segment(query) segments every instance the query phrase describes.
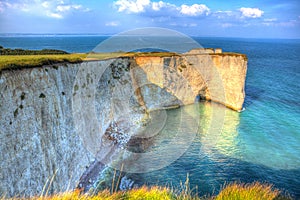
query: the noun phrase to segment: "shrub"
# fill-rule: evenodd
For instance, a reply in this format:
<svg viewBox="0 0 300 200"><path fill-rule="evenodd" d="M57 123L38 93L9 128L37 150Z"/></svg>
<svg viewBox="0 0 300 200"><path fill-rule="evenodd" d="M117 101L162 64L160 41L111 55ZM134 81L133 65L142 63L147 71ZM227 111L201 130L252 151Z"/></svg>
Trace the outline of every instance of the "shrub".
<svg viewBox="0 0 300 200"><path fill-rule="evenodd" d="M0 47L0 55L49 55L68 54L67 52L60 50L51 49L35 50L31 50L17 49L3 48L1 45Z"/></svg>

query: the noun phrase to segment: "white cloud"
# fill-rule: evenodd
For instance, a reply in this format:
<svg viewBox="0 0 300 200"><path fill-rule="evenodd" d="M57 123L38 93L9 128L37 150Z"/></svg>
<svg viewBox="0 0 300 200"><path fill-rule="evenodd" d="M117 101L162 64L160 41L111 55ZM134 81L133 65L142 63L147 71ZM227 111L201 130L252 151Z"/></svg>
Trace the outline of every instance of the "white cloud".
<svg viewBox="0 0 300 200"><path fill-rule="evenodd" d="M4 12L4 5L5 7L4 3L5 2L0 2L0 12Z"/></svg>
<svg viewBox="0 0 300 200"><path fill-rule="evenodd" d="M288 20L290 21L282 22L281 22L277 24L278 26L289 27L293 27L297 25L298 24L300 23L296 20Z"/></svg>
<svg viewBox="0 0 300 200"><path fill-rule="evenodd" d="M285 21L279 21L278 19L274 18L274 20L269 19L265 19L262 23L262 25L266 26L283 27L292 27L299 26L300 24L300 20L296 18L296 19L289 20Z"/></svg>
<svg viewBox="0 0 300 200"><path fill-rule="evenodd" d="M184 4L182 5L181 6L180 13L186 15L191 16L208 15L210 11L208 7L206 5L202 4L194 4L191 6L189 6Z"/></svg>
<svg viewBox="0 0 300 200"><path fill-rule="evenodd" d="M108 22L104 25L107 26L118 26L119 24L119 22L113 21L109 22Z"/></svg>
<svg viewBox="0 0 300 200"><path fill-rule="evenodd" d="M80 10L82 7L82 5L72 5L72 7L76 10Z"/></svg>
<svg viewBox="0 0 300 200"><path fill-rule="evenodd" d="M56 13L47 13L47 16L53 18L61 19L64 17L60 14Z"/></svg>
<svg viewBox="0 0 300 200"><path fill-rule="evenodd" d="M185 4L183 4L179 6L166 2L163 1L153 2L149 0L118 0L114 2L114 6L117 8L118 12L135 13L145 13L149 14L150 13L155 15L155 13L159 13L167 15L178 15L193 16L208 15L210 11L208 7L206 5L202 4L194 4L190 6Z"/></svg>
<svg viewBox="0 0 300 200"><path fill-rule="evenodd" d="M184 27L196 27L199 25L196 23L184 23L182 22L180 23L173 22L168 24L171 26Z"/></svg>
<svg viewBox="0 0 300 200"><path fill-rule="evenodd" d="M21 11L28 11L28 5L25 4L20 2L18 3L10 3L7 1L2 1L4 2L0 2L0 11L2 12L6 11L10 9L17 9Z"/></svg>
<svg viewBox="0 0 300 200"><path fill-rule="evenodd" d="M72 8L71 7L70 5L60 5L56 7L56 10L59 12L63 12L68 11Z"/></svg>
<svg viewBox="0 0 300 200"><path fill-rule="evenodd" d="M50 5L50 3L46 1L41 4L44 8L48 8Z"/></svg>
<svg viewBox="0 0 300 200"><path fill-rule="evenodd" d="M114 5L118 7L118 11L121 12L126 11L124 12L131 13L137 13L144 12L146 7L150 5L150 0L119 0L115 2L114 1Z"/></svg>
<svg viewBox="0 0 300 200"><path fill-rule="evenodd" d="M262 25L267 26L272 26L276 25L277 21L277 18L265 18L267 19L263 19Z"/></svg>
<svg viewBox="0 0 300 200"><path fill-rule="evenodd" d="M269 22L273 22L277 21L277 18L267 18L262 21Z"/></svg>
<svg viewBox="0 0 300 200"><path fill-rule="evenodd" d="M83 6L78 4L68 3L63 2L65 1L59 0L46 0L48 1L36 0L31 1L25 0L17 0L12 3L8 3L8 1L6 0L7 1L0 2L0 12L10 12L14 10L19 12L20 11L31 13L33 15L44 16L52 18L61 19L65 17L66 15L72 11L77 11L86 12L90 10L87 8L83 8Z"/></svg>
<svg viewBox="0 0 300 200"><path fill-rule="evenodd" d="M238 10L242 13L243 18L244 17L249 18L258 18L262 16L264 12L265 11L263 11L258 8L247 8L243 7Z"/></svg>
<svg viewBox="0 0 300 200"><path fill-rule="evenodd" d="M152 2L152 9L155 11L159 11L163 8L175 8L177 7L173 4L168 3L161 1L157 2Z"/></svg>
<svg viewBox="0 0 300 200"><path fill-rule="evenodd" d="M60 12L65 12L69 11L73 9L74 10L78 10L82 8L82 6L80 5L58 5L56 8L57 11Z"/></svg>
<svg viewBox="0 0 300 200"><path fill-rule="evenodd" d="M213 16L218 18L219 19L223 19L234 16L236 14L232 12L234 11L215 11L217 12L213 12L212 15Z"/></svg>

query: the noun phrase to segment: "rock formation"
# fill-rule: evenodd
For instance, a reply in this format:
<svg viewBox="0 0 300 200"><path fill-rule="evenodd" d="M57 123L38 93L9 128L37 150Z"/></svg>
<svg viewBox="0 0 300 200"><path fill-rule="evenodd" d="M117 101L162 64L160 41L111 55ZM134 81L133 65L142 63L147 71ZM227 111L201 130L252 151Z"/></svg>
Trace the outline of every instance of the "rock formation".
<svg viewBox="0 0 300 200"><path fill-rule="evenodd" d="M45 193L49 188L49 192L58 192L74 188L87 167L97 158L109 162L115 158L113 145L119 140L127 142L126 134L130 136L135 132L135 125L140 126L146 119L149 111L191 104L200 99L212 100L238 111L242 109L245 96L244 88L247 65L247 59L243 54L223 53L219 48L216 52L195 50L182 55L168 57L150 56L141 56L114 58L106 60L85 62L78 64L63 64L17 70L5 70L0 73L0 136L1 140L0 149L0 195L12 196L16 195L27 196ZM111 131L115 128L114 124L122 124L120 129L115 132L122 132L122 137L118 137ZM107 145L102 141L110 141Z"/></svg>

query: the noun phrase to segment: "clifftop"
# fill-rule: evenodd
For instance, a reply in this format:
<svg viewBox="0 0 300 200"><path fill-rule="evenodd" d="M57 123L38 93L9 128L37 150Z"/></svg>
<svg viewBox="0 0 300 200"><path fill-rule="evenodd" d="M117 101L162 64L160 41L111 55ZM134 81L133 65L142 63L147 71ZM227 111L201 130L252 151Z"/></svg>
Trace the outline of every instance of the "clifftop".
<svg viewBox="0 0 300 200"><path fill-rule="evenodd" d="M176 72L176 76L181 78L171 77L175 80L167 80L170 81L177 81L176 85L184 83L177 82L183 78L188 80L189 86L186 87L192 87L193 93L190 97L184 104L191 104L197 96L202 99L215 101L235 110L241 110L245 96L244 89L247 66L247 59L246 55L237 53L224 52L219 48L200 48L193 49L188 52L181 54L169 52L130 52L126 53L122 52L104 53L78 54L48 55L22 55L18 56L12 55L4 55L0 56L0 70L23 69L49 66L57 69L60 65L71 66L66 63L77 63L93 61L102 61L123 58L131 59L140 67L144 70L146 70L146 74L151 82L161 87L166 83L166 77L160 78L159 83L155 82L164 74L168 74L171 69ZM155 74L155 78L150 78ZM168 65L169 69L164 68Z"/></svg>
<svg viewBox="0 0 300 200"><path fill-rule="evenodd" d="M79 54L67 54L65 51L59 54L55 54L56 50L48 51L43 50L41 51L28 51L30 52L27 56L26 53L27 51L23 50L21 55L11 54L5 55L7 54L0 55L0 71L5 70L41 67L47 65L55 65L61 63L77 63L89 61L97 61L107 59L122 57L127 57L131 58L136 57L164 57L183 56L202 55L202 54L206 55L233 56L242 56L247 62L247 58L245 54L236 53L228 52L222 52L222 49L218 48L215 49L211 48L200 48L198 49L193 49L187 53L181 54L170 52L131 52L127 53L123 52L101 53L93 53L87 54L83 53Z"/></svg>

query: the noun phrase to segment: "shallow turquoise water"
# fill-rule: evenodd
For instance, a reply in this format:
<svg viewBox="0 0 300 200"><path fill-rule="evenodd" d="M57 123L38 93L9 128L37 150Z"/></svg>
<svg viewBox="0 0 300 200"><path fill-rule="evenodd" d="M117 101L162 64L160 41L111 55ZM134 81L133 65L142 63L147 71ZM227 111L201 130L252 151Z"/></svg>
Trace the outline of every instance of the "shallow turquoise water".
<svg viewBox="0 0 300 200"><path fill-rule="evenodd" d="M190 183L192 188L197 185L199 194L216 193L224 183L233 181L250 182L257 180L274 184L277 187L287 191L299 199L300 195L300 98L299 90L300 80L300 40L275 40L211 38L195 38L203 47L221 47L224 51L245 53L248 57L248 67L246 89L245 111L241 113L234 112L217 104L201 102L196 110L200 116L197 121L199 129L188 149L182 156L163 169L142 174L132 174L131 176L138 184L154 184L179 186L180 181L184 182L188 173L190 178ZM73 36L60 36L52 37L32 36L30 37L0 37L0 45L13 48L26 48L37 49L50 48L66 50L72 52L89 52L101 41L107 37ZM152 148L156 148L160 145L164 145L163 141L165 137L163 133L156 138L156 142ZM183 110L178 109L168 111L168 116L172 119ZM212 119L219 119L220 115L222 127L218 126L218 120L212 123ZM164 152L156 156L160 159ZM169 120L170 126L175 121Z"/></svg>
<svg viewBox="0 0 300 200"><path fill-rule="evenodd" d="M166 168L138 176L142 180L150 184L175 185L185 181L188 172L192 188L198 186L199 194L216 193L225 182L237 181L246 182L259 181L271 183L282 190L287 191L296 197L300 198L300 100L299 92L300 78L300 41L278 40L212 39L200 39L203 46L221 47L226 51L231 51L245 53L249 57L246 87L245 111L240 114L214 104L200 103L200 127L197 136L187 152L181 157ZM203 112L211 110L213 106L217 110L212 112L221 115L226 112L223 129L212 129L205 133L205 123L209 117L203 117Z"/></svg>
<svg viewBox="0 0 300 200"><path fill-rule="evenodd" d="M188 173L191 187L192 188L198 187L198 193L201 195L217 193L222 185L231 181L246 182L258 181L271 183L282 190L286 190L299 198L299 184L300 186L299 171L300 161L298 157L300 151L299 147L300 139L298 134L296 137L296 131L284 134L280 134L283 129L279 128L276 130L263 129L264 123L256 125L250 126L257 117L246 114L247 110L242 113L235 112L215 103L199 103L200 111L201 112L199 122L200 127L193 142L188 149L183 155L168 166L160 170L142 174L134 174L128 175L140 184L158 185L171 185L177 187L185 180ZM211 123L214 119L212 118L223 119L224 114L224 121L219 121L223 126L215 126L215 123ZM168 117L172 118L172 115L181 115L179 110L168 111ZM157 142L158 144L168 136L157 136ZM164 160L164 153L157 155L157 159ZM221 117L212 115L222 115ZM179 144L176 148L180 148ZM268 120L275 120L273 118Z"/></svg>

